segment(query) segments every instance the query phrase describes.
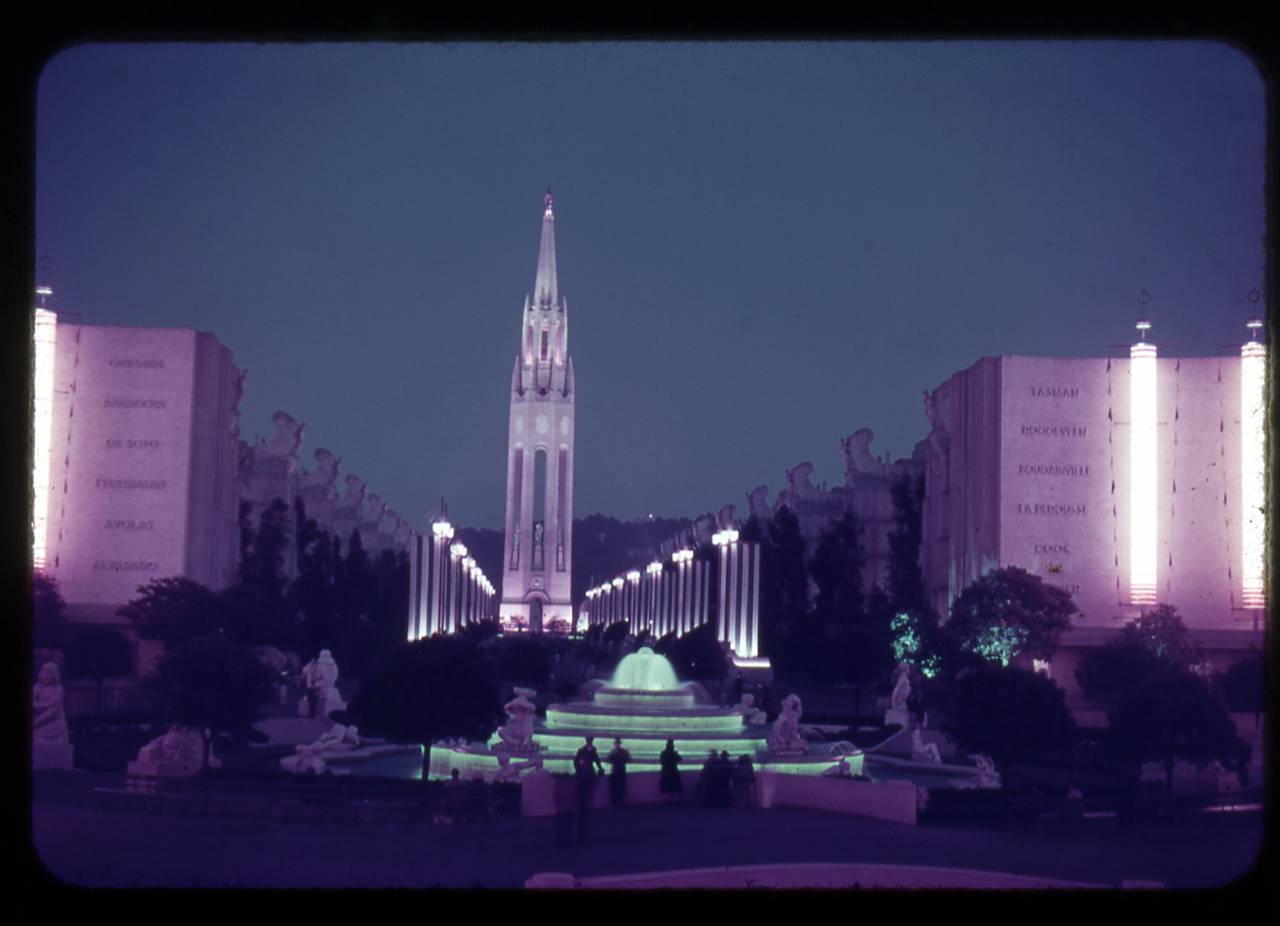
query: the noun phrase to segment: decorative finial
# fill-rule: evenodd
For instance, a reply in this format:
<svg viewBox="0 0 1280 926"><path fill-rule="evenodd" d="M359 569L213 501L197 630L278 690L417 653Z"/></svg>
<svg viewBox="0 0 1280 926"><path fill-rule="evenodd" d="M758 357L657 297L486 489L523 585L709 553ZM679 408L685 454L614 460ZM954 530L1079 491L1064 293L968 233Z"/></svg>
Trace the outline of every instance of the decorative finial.
<svg viewBox="0 0 1280 926"><path fill-rule="evenodd" d="M1141 319L1136 323L1135 328L1139 331L1141 340L1145 341L1147 331L1151 329L1152 325L1150 321L1145 319Z"/></svg>
<svg viewBox="0 0 1280 926"><path fill-rule="evenodd" d="M552 210L553 200L552 191L548 189L544 198L545 209L549 212Z"/></svg>
<svg viewBox="0 0 1280 926"><path fill-rule="evenodd" d="M52 295L53 289L46 285L36 286L35 291L39 301L39 307L42 309L47 308L47 298Z"/></svg>

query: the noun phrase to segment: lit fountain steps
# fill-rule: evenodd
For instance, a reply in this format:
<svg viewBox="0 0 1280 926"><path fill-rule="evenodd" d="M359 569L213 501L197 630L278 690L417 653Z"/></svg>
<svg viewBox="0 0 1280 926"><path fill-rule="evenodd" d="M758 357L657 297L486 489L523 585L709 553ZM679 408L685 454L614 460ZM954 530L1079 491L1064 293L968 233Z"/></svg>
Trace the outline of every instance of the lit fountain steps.
<svg viewBox="0 0 1280 926"><path fill-rule="evenodd" d="M621 660L610 682L594 691L590 700L550 705L545 719L535 724L532 738L546 771L571 773L573 756L590 735L603 759L617 737L632 756L631 771L658 771L660 754L671 739L684 765L701 763L710 751L728 752L732 760L746 754L761 768L796 774L817 774L833 765L833 756L823 753L773 758L768 751L768 726L745 723L741 709L698 704L694 683L680 683L668 660L645 647ZM466 778L478 772L489 778L496 770L502 739L496 732L484 746L433 745L429 772L432 778L446 778L454 768ZM860 770L861 752L848 758Z"/></svg>

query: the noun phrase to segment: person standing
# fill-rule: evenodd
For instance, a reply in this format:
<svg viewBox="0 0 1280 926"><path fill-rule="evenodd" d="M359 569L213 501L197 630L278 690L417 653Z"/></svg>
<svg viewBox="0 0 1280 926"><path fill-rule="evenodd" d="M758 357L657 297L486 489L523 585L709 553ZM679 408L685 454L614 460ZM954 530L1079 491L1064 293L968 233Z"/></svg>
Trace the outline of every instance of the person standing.
<svg viewBox="0 0 1280 926"><path fill-rule="evenodd" d="M593 745L594 737L588 736L585 741L585 745L578 750L574 758L574 767L578 793L579 810L578 829L578 840L581 844L587 840L587 814L589 810L592 792L597 774L603 775L604 769L597 751Z"/></svg>
<svg viewBox="0 0 1280 926"><path fill-rule="evenodd" d="M682 793L682 782L678 766L682 756L675 750L673 739L668 739L665 750L660 754L660 774L659 787L662 794L667 795L668 804L676 800L676 796Z"/></svg>
<svg viewBox="0 0 1280 926"><path fill-rule="evenodd" d="M740 755L737 764L733 766L733 791L736 804L748 808L756 806L755 796L756 782L754 770L750 757L746 755Z"/></svg>
<svg viewBox="0 0 1280 926"><path fill-rule="evenodd" d="M611 803L614 808L621 808L625 804L626 781L626 767L631 757L629 751L622 747L622 739L618 738L614 740L614 747L606 759L610 764L610 771L609 784Z"/></svg>

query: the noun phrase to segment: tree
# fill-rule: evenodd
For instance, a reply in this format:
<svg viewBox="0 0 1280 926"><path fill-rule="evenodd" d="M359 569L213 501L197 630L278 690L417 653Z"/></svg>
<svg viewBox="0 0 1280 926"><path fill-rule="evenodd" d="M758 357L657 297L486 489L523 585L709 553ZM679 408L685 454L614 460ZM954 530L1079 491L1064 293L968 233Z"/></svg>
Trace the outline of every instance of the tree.
<svg viewBox="0 0 1280 926"><path fill-rule="evenodd" d="M68 670L72 676L92 678L95 682L97 707L101 711L103 704L103 688L106 677L116 678L130 676L134 670L133 649L129 638L118 628L106 626L94 626L80 633L72 642L67 653Z"/></svg>
<svg viewBox="0 0 1280 926"><path fill-rule="evenodd" d="M808 575L805 564L805 547L797 518L788 508L782 506L762 529L760 577L760 610L762 651L771 656L776 656L779 645L791 627L808 614Z"/></svg>
<svg viewBox="0 0 1280 926"><path fill-rule="evenodd" d="M1203 655L1193 641L1176 609L1168 605L1159 605L1151 611L1127 623L1114 640L1101 647L1085 652L1074 674L1082 688L1096 697L1115 697L1160 672L1170 670L1188 670L1202 661Z"/></svg>
<svg viewBox="0 0 1280 926"><path fill-rule="evenodd" d="M549 678L551 667L546 647L540 637L532 635L520 635L509 637L504 637L499 644L498 674L503 681L526 685L536 688L544 688Z"/></svg>
<svg viewBox="0 0 1280 926"><path fill-rule="evenodd" d="M989 755L1003 772L1011 762L1040 762L1056 752L1070 747L1073 741L1074 725L1061 689L1045 675L1028 670L987 663L964 671L953 682L942 719L943 730L966 752Z"/></svg>
<svg viewBox="0 0 1280 926"><path fill-rule="evenodd" d="M927 603L923 574L920 564L920 552L923 534L922 515L925 487L923 475L913 479L905 476L893 484L891 490L895 513L896 528L888 534L890 556L888 572L888 590L895 613L904 612L921 616L930 610Z"/></svg>
<svg viewBox="0 0 1280 926"><path fill-rule="evenodd" d="M622 644L630 634L630 629L629 624L625 621L616 621L605 627L601 637L601 642L607 646L617 646Z"/></svg>
<svg viewBox="0 0 1280 926"><path fill-rule="evenodd" d="M463 625L459 633L463 638L468 639L474 644L479 645L490 639L496 638L501 632L501 622L496 618L487 618Z"/></svg>
<svg viewBox="0 0 1280 926"><path fill-rule="evenodd" d="M814 609L816 617L829 624L858 623L864 618L865 603L861 587L861 573L863 562L861 538L862 528L855 514L849 512L827 530L820 539L810 565L811 573L817 587Z"/></svg>
<svg viewBox="0 0 1280 926"><path fill-rule="evenodd" d="M32 595L33 615L33 647L58 649L64 645L66 632L65 604L55 579L40 572L34 572L33 577L33 591Z"/></svg>
<svg viewBox="0 0 1280 926"><path fill-rule="evenodd" d="M727 676L729 669L729 660L723 647L717 637L714 625L704 624L681 636L665 635L656 645L655 651L667 657L675 670L678 678L693 681L721 681Z"/></svg>
<svg viewBox="0 0 1280 926"><path fill-rule="evenodd" d="M1062 633L1070 629L1072 616L1079 612L1069 593L1045 583L1039 578L1018 567L1005 567L991 571L966 587L952 604L951 615L943 630L961 649L1005 666L1017 655L1024 653L1043 659L1050 658Z"/></svg>
<svg viewBox="0 0 1280 926"><path fill-rule="evenodd" d="M220 733L247 739L252 735L252 725L261 718L261 706L272 696L273 674L251 650L216 636L210 636L181 643L160 659L154 674L145 680L145 684L156 696L167 719L176 724L200 729L204 743L203 766L207 769L210 744Z"/></svg>
<svg viewBox="0 0 1280 926"><path fill-rule="evenodd" d="M1264 688L1264 667L1261 655L1255 652L1234 663L1219 676L1218 684L1227 708L1232 712L1260 714L1265 707Z"/></svg>
<svg viewBox="0 0 1280 926"><path fill-rule="evenodd" d="M363 731L399 742L424 744L424 772L428 767L431 740L445 736L481 740L491 735L503 714L494 678L486 668L474 644L465 637L440 635L399 645L377 659L352 704L349 712Z"/></svg>
<svg viewBox="0 0 1280 926"><path fill-rule="evenodd" d="M1180 758L1201 765L1215 759L1230 761L1240 757L1242 745L1237 739L1234 726L1227 712L1213 697L1206 682L1188 670L1168 669L1157 673L1125 692L1119 704L1110 714L1109 745L1116 756L1135 763L1158 762L1165 768L1167 789L1171 790L1174 767Z"/></svg>
<svg viewBox="0 0 1280 926"><path fill-rule="evenodd" d="M144 639L161 641L167 645L179 644L224 629L225 615L219 596L210 589L190 579L179 577L151 580L138 589L139 596L116 611L119 615L132 622L139 636Z"/></svg>
<svg viewBox="0 0 1280 926"><path fill-rule="evenodd" d="M259 525L247 552L242 554L240 577L241 585L258 589L266 598L274 600L282 599L286 581L284 571L291 535L289 506L281 499L277 498L260 514Z"/></svg>

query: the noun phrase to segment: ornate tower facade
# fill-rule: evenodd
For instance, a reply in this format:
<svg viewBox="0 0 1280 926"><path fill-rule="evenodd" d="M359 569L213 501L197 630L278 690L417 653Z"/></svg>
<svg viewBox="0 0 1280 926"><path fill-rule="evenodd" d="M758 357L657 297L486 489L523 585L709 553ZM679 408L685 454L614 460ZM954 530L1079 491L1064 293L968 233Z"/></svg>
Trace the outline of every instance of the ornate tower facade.
<svg viewBox="0 0 1280 926"><path fill-rule="evenodd" d="M515 362L511 383L504 558L499 616L506 629L569 631L573 623L571 589L574 417L574 377L568 350L567 304L558 292L552 195L549 190L546 196L533 298L526 297L522 318L520 352Z"/></svg>

